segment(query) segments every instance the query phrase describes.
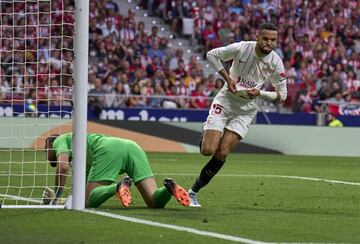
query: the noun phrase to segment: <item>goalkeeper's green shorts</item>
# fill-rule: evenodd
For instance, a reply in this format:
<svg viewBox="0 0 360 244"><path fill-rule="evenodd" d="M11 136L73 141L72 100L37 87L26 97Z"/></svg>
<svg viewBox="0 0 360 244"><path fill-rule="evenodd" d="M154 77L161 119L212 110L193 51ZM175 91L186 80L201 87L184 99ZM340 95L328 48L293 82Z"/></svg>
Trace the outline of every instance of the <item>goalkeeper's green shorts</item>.
<svg viewBox="0 0 360 244"><path fill-rule="evenodd" d="M119 174L127 173L132 180L136 183L146 178L154 177L146 155L142 148L136 143L130 140L113 137L105 137L98 141L93 151L93 162L87 177L87 182L108 181L115 182Z"/></svg>

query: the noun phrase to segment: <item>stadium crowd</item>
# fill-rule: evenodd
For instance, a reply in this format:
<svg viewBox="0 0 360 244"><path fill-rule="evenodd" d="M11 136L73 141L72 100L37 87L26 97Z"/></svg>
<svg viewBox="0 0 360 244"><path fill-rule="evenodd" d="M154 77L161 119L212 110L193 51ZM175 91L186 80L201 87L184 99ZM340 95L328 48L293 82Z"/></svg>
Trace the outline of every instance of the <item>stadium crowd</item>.
<svg viewBox="0 0 360 244"><path fill-rule="evenodd" d="M204 55L209 49L241 41L255 40L257 27L266 20L275 23L278 27L279 36L277 52L284 61L288 85L288 98L283 105L295 111L312 112L321 110L319 102L324 101L340 103L345 102L355 102L360 100L360 29L359 2L354 0L318 1L283 0L249 0L227 1L217 0L213 1L205 0L190 1L186 0L145 0L141 2L143 7L147 8L150 15L157 15L169 22L174 32L181 34L182 18L193 18L195 38L202 47Z"/></svg>
<svg viewBox="0 0 360 244"><path fill-rule="evenodd" d="M225 1L187 0L145 0L140 2L150 15L159 17L170 24L172 29L177 36L181 35L182 18L194 18L195 37L203 53L213 48L239 41L255 40L257 27L265 20L272 21L279 27L279 44L276 51L284 61L288 85L288 98L283 106L294 111L312 112L320 110L319 101L342 102L350 102L359 101L360 95L360 30L360 2L342 0L334 1L260 0ZM185 59L183 48L176 49L169 47L169 38L159 36L159 27L153 25L149 34L145 30L145 22L136 22L136 12L129 10L126 16L120 14L117 4L113 1L100 1L90 0L89 43L89 101L94 108L109 107L132 107L207 108L223 82L214 75L204 76L203 68L194 55ZM25 4L20 2L2 2L1 24L1 101L20 102L28 98L37 99L39 103L62 104L69 104L71 96L72 74L74 17L74 0L52 0L51 3L42 1Z"/></svg>
<svg viewBox="0 0 360 244"><path fill-rule="evenodd" d="M71 0L55 0L51 1L1 1L0 34L1 39L0 52L1 65L0 70L0 103L23 104L28 99L36 100L40 104L67 105L71 105L71 89L73 82L72 75L74 20L74 2Z"/></svg>

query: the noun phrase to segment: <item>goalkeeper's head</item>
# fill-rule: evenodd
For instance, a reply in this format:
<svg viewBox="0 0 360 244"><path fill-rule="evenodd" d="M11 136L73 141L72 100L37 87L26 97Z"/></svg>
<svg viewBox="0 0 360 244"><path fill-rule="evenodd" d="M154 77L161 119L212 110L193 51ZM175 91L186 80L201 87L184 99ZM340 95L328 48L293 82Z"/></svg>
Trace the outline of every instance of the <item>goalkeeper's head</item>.
<svg viewBox="0 0 360 244"><path fill-rule="evenodd" d="M58 136L59 136L57 133L46 138L45 143L45 147L47 159L52 167L56 167L57 163L57 159L55 150L53 148L53 143Z"/></svg>

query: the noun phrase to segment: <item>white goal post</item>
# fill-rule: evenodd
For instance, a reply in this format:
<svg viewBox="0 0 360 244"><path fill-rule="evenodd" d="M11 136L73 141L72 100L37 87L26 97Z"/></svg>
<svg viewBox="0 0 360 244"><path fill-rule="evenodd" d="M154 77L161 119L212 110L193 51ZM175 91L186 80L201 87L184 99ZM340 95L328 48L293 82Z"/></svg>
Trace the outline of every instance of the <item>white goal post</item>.
<svg viewBox="0 0 360 244"><path fill-rule="evenodd" d="M87 122L87 102L88 70L88 57L89 23L89 0L76 0L76 16L75 39L75 88L74 111L74 123L73 156L73 167L74 171L73 178L73 192L72 209L85 209L85 196L86 162L86 144Z"/></svg>
<svg viewBox="0 0 360 244"><path fill-rule="evenodd" d="M88 56L89 0L1 0L0 5L0 208L62 208L85 209L86 149L87 117ZM43 188L47 187L54 190L55 186L55 171L46 160L44 149L44 142L47 137L54 134L60 134L73 131L72 160L72 169L68 176L68 180L64 190L62 205L44 205L42 199Z"/></svg>

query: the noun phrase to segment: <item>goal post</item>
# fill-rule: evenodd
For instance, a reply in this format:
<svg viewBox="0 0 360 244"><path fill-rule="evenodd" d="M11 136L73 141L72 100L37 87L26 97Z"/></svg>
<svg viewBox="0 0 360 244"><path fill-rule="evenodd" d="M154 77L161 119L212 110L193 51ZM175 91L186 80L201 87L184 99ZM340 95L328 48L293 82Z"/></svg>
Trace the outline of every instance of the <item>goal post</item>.
<svg viewBox="0 0 360 244"><path fill-rule="evenodd" d="M85 209L85 196L86 162L86 144L87 122L87 97L88 75L88 56L89 16L89 0L76 0L76 13L75 36L75 64L74 69L75 85L74 90L75 94L74 98L74 118L73 129L74 133L73 144L73 188L72 209Z"/></svg>
<svg viewBox="0 0 360 244"><path fill-rule="evenodd" d="M88 30L89 0L1 0L0 5L0 208L64 208L81 209L85 208L86 148L87 118L88 55ZM55 171L46 160L44 149L44 142L47 137L54 134L62 134L68 132L73 132L72 159L72 168L68 174L68 179L64 188L63 205L52 206L43 204L42 197L42 192L45 187L55 190Z"/></svg>

